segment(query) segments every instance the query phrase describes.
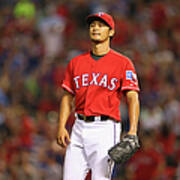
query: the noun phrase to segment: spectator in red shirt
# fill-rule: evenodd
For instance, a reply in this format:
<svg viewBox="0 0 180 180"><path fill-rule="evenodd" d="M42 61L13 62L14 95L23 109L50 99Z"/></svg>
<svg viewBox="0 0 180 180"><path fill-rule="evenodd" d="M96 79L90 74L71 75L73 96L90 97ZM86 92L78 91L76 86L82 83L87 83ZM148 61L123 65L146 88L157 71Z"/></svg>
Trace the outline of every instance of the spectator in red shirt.
<svg viewBox="0 0 180 180"><path fill-rule="evenodd" d="M161 127L160 133L158 135L157 140L159 144L162 149L160 150L162 151L164 155L168 156L173 155L173 154L175 150L176 135L171 131L170 131L171 129L167 126L169 125L164 123Z"/></svg>
<svg viewBox="0 0 180 180"><path fill-rule="evenodd" d="M126 174L127 178L127 179L136 180L146 180L159 179L163 174L165 165L165 161L163 156L156 150L155 145L155 140L152 132L147 131L149 132L144 132L142 138L142 148L133 156L128 165Z"/></svg>

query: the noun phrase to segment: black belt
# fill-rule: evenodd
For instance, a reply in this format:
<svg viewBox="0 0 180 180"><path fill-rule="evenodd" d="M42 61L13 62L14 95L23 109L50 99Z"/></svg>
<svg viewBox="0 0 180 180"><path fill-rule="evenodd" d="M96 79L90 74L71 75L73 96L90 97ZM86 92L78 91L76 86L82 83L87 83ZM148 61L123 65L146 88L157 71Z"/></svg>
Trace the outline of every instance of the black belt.
<svg viewBox="0 0 180 180"><path fill-rule="evenodd" d="M96 117L97 116L85 116L81 114L76 114L78 115L78 119L83 120L86 122L91 122L95 121ZM106 120L110 119L110 117L105 115L101 115L100 117L99 115L99 120L102 121L106 121Z"/></svg>

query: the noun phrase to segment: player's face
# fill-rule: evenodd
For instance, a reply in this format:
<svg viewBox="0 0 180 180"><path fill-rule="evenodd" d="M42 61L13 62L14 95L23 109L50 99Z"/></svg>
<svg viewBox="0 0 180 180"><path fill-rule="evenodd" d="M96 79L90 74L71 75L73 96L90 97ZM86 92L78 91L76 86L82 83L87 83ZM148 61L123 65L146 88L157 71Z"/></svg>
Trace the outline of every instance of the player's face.
<svg viewBox="0 0 180 180"><path fill-rule="evenodd" d="M103 42L109 39L112 33L112 31L109 26L108 26L104 23L100 21L95 20L94 22L93 20L89 27L89 32L90 38L92 41L99 42Z"/></svg>

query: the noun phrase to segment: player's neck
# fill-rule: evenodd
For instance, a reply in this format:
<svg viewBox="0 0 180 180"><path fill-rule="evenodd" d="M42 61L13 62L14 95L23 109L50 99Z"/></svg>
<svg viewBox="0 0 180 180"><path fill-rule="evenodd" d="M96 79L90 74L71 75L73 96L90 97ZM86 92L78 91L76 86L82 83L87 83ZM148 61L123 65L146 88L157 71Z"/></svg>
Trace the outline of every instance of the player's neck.
<svg viewBox="0 0 180 180"><path fill-rule="evenodd" d="M110 42L106 41L102 43L98 43L92 42L92 49L91 49L93 54L99 56L100 56L104 55L108 53L110 49L109 43Z"/></svg>

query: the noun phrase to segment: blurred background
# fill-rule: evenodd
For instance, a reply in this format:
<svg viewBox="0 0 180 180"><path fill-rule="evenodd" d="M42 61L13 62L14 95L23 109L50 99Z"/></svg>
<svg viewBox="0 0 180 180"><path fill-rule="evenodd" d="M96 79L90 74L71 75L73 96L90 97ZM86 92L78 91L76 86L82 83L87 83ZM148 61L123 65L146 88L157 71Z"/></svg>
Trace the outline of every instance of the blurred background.
<svg viewBox="0 0 180 180"><path fill-rule="evenodd" d="M62 180L63 161L65 150L56 145L57 124L59 107L63 90L60 87L63 78L66 65L74 56L89 50L88 29L84 19L88 14L100 11L108 12L114 17L116 24L116 34L112 41L112 48L131 58L136 68L139 78L140 87L141 111L139 134L142 147L130 161L123 166L116 166L113 173L113 180L180 180L180 64L180 1L176 0L98 0L0 0L0 180ZM122 102L121 107L124 133L128 130L128 118L126 104ZM70 132L74 118L73 112L66 126Z"/></svg>

